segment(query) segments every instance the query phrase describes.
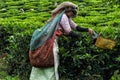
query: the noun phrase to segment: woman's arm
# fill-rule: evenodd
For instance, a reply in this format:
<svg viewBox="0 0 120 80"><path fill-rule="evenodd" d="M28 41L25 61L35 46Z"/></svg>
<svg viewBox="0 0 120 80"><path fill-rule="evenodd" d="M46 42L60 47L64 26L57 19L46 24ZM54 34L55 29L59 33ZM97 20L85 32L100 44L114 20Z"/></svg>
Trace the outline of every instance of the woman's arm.
<svg viewBox="0 0 120 80"><path fill-rule="evenodd" d="M81 32L90 32L88 33L92 34L95 32L90 28L86 28L79 26L70 18L69 21L71 28Z"/></svg>
<svg viewBox="0 0 120 80"><path fill-rule="evenodd" d="M70 23L68 17L64 14L61 19L60 24L62 27L65 35L68 35L74 38L78 38L79 36L79 34L75 33L77 32L72 31Z"/></svg>

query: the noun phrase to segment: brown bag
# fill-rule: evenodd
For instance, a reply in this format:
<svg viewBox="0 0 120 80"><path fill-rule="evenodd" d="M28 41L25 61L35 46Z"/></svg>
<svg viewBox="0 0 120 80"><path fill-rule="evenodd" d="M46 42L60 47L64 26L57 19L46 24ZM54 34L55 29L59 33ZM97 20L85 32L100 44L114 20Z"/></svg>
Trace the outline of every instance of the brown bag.
<svg viewBox="0 0 120 80"><path fill-rule="evenodd" d="M61 34L63 33L59 30L56 30L53 36L46 41L43 45L36 50L34 51L29 51L30 64L35 67L49 67L54 66L54 54L53 53L54 41L56 37L56 35L59 36L63 35Z"/></svg>
<svg viewBox="0 0 120 80"><path fill-rule="evenodd" d="M30 61L31 65L37 67L50 67L54 65L54 61L53 52L54 38L53 36L52 38L48 39L41 47L34 51L30 51L29 53Z"/></svg>

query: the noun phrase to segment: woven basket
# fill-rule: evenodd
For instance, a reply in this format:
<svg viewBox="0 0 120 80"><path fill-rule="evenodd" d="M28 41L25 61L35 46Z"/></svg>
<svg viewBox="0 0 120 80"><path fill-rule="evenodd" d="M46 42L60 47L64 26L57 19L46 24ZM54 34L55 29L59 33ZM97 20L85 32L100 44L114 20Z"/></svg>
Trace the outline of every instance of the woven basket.
<svg viewBox="0 0 120 80"><path fill-rule="evenodd" d="M98 36L96 41L95 44L97 47L105 49L111 49L111 50L115 47L116 43L115 41L103 38L102 36Z"/></svg>

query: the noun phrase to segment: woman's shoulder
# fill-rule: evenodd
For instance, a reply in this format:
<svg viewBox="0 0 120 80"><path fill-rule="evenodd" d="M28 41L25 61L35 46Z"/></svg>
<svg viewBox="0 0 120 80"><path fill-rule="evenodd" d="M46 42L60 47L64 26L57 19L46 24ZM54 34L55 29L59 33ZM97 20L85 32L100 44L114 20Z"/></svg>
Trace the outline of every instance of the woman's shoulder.
<svg viewBox="0 0 120 80"><path fill-rule="evenodd" d="M67 15L64 13L62 17L62 19L68 19Z"/></svg>

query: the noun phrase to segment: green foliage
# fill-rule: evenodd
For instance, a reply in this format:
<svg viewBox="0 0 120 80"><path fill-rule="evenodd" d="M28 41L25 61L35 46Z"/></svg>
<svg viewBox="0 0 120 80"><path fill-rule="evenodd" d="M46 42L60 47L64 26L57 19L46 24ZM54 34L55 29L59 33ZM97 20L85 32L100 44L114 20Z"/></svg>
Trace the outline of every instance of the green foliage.
<svg viewBox="0 0 120 80"><path fill-rule="evenodd" d="M119 71L115 71L114 74L114 76L112 76L111 80L119 80L120 79L120 75L118 75L119 73Z"/></svg>
<svg viewBox="0 0 120 80"><path fill-rule="evenodd" d="M7 80L20 80L18 76L14 77L8 76L4 78Z"/></svg>
<svg viewBox="0 0 120 80"><path fill-rule="evenodd" d="M117 49L118 46L120 46L119 44L115 47L117 48L113 50L106 50L95 47L91 40L89 35L84 34L84 38L80 38L79 40L71 39L73 38L64 39L64 37L60 39L59 45L62 46L64 46L64 48L62 47L60 47L60 61L61 67L58 69L60 69L61 77L64 76L73 80L77 79L81 78L80 79L84 80L88 79L97 80L106 80L110 79L112 73L113 75L114 71L120 68L119 65L119 59L118 57L119 53L119 49ZM104 31L104 34L109 34L108 31ZM66 45L63 44L66 43ZM110 37L109 35L108 37ZM65 51L64 49L65 47ZM115 59L116 58L118 59Z"/></svg>
<svg viewBox="0 0 120 80"><path fill-rule="evenodd" d="M78 79L85 80L107 80L111 78L113 80L118 80L119 78L120 64L120 49L119 51L120 43L120 35L119 37L120 31L120 12L119 0L107 0L73 0L68 0L78 4L79 8L78 17L74 18L74 20L78 25L86 27L89 27L93 29L98 33L102 34L105 38L111 39L116 41L116 47L112 50L101 49L96 47L92 42L91 36L86 33L78 33L83 35L83 37L78 40L68 37L64 36L60 38L59 42L60 50L60 65L59 69L61 80L74 80ZM6 80L20 80L29 80L30 70L31 72L31 67L29 63L29 58L28 54L29 50L29 45L32 34L34 30L41 27L46 24L46 23L51 16L50 12L56 7L54 2L58 2L58 4L64 1L65 0L12 0L1 0L0 3L0 56L5 53L7 53L8 57L4 59L7 62L8 68L6 66L7 72L8 73L4 75L10 74L9 75L11 76L6 76ZM2 73L3 75L3 73L0 69L0 73ZM16 77L11 77L13 76L18 76ZM1 80L1 75L0 78Z"/></svg>

